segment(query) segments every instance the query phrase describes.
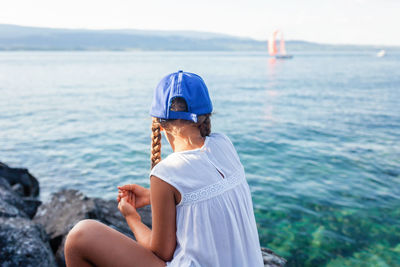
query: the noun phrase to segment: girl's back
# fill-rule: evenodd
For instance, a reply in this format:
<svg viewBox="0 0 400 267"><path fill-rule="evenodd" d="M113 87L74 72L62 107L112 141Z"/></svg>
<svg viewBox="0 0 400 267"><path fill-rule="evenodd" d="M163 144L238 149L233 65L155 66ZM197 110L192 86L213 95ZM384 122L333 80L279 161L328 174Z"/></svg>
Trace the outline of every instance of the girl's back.
<svg viewBox="0 0 400 267"><path fill-rule="evenodd" d="M182 267L191 266L263 266L263 263L250 192L240 160L229 138L222 134L212 133L206 140L202 148L173 153L159 163L152 169L151 174L174 186L181 193L181 201L176 207L177 244L172 261L167 262L167 266L178 266Z"/></svg>
<svg viewBox="0 0 400 267"><path fill-rule="evenodd" d="M92 220L88 220L78 223L68 236L65 253L68 266L102 265L107 266L145 266L214 267L227 266L254 267L263 266L263 262L253 210L251 195L240 160L230 140L223 134L211 133L211 123L210 118L213 109L207 86L201 77L193 73L179 71L165 76L156 87L150 113L152 117L152 127L150 189L133 184L118 187L118 207L135 235L137 242L107 226ZM141 221L141 217L136 209L150 204L152 208L152 230ZM175 152L161 161L161 130Z"/></svg>

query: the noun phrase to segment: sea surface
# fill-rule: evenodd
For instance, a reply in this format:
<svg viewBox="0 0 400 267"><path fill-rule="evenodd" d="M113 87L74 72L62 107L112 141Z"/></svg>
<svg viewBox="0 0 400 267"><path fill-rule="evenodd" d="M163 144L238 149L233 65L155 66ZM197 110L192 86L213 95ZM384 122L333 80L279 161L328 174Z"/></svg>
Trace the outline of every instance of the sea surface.
<svg viewBox="0 0 400 267"><path fill-rule="evenodd" d="M261 243L289 260L289 266L400 266L400 49L388 50L385 57L377 58L375 48L359 51L347 51L297 52L292 60L271 60L266 53L252 52L0 52L0 160L12 166L26 167L40 181L42 201L48 200L51 193L64 188L76 188L88 195L111 199L116 197L118 184L134 183L149 186L150 118L148 114L154 88L164 75L181 69L200 74L208 85L213 102L212 131L226 133L235 145L245 169L252 194ZM163 142L163 157L172 151L164 140Z"/></svg>

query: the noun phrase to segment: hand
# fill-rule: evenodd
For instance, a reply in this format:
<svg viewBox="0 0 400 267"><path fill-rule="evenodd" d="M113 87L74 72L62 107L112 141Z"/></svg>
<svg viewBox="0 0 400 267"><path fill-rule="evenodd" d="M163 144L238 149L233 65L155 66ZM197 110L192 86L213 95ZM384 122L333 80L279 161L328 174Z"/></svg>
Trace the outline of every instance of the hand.
<svg viewBox="0 0 400 267"><path fill-rule="evenodd" d="M134 194L135 206L136 208L140 208L147 205L150 205L150 190L139 185L135 184L128 184L130 185L118 186L119 191L118 192L117 202L121 202L120 201L123 197L128 195L128 192L132 192Z"/></svg>
<svg viewBox="0 0 400 267"><path fill-rule="evenodd" d="M129 191L125 196L120 199L118 204L118 208L125 218L129 217L133 217L134 219L141 220L141 218L139 214L136 209L135 204L135 195L131 192Z"/></svg>

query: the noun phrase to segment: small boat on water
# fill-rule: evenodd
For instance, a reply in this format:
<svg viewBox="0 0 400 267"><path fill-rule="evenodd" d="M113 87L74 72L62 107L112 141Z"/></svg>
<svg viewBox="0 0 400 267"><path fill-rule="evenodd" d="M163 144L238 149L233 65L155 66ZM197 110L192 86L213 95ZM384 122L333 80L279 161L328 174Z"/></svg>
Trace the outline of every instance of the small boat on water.
<svg viewBox="0 0 400 267"><path fill-rule="evenodd" d="M386 51L385 50L381 50L375 55L378 57L384 57L386 53Z"/></svg>
<svg viewBox="0 0 400 267"><path fill-rule="evenodd" d="M269 54L277 59L290 59L294 56L287 54L285 47L285 43L282 32L278 30L275 30L270 37L268 42L268 46ZM279 48L279 52L278 50L277 43L276 39L278 34L280 34L280 39Z"/></svg>

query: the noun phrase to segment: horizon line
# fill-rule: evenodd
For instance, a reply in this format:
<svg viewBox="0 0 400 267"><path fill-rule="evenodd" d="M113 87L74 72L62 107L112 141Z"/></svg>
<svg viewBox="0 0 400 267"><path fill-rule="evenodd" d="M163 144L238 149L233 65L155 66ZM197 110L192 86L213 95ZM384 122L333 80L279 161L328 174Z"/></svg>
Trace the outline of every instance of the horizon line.
<svg viewBox="0 0 400 267"><path fill-rule="evenodd" d="M241 36L227 33L219 32L206 31L202 30L182 29L177 30L175 29L168 30L154 29L125 28L79 28L63 27L41 26L37 26L17 24L5 23L0 22L0 26L2 25L22 27L29 28L40 28L56 30L68 30L99 31L108 31L129 30L146 31L150 32L154 31L161 32L188 32L212 34L229 36L229 37L241 39L248 39L261 42L268 42L268 39L260 39L252 37L246 36ZM355 46L368 46L391 47L400 47L400 44L376 44L354 43L329 43L299 39L285 39L285 41L294 42L296 41L301 42L306 42L320 45Z"/></svg>

